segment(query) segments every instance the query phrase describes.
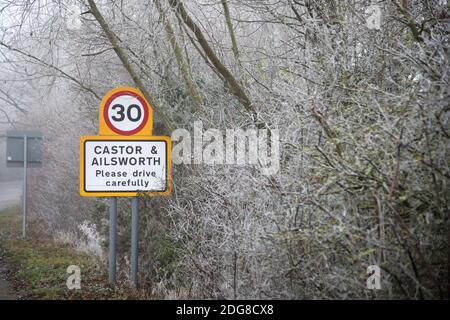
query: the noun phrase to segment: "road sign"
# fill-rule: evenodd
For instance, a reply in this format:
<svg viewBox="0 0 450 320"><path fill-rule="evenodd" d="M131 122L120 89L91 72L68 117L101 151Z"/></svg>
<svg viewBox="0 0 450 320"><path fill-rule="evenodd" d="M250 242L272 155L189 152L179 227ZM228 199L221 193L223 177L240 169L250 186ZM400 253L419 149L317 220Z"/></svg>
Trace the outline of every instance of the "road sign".
<svg viewBox="0 0 450 320"><path fill-rule="evenodd" d="M117 136L85 136L81 137L80 150L80 195L85 196L135 196L139 193L146 193L152 195L170 195L171 143L170 137L162 136L135 136L131 137Z"/></svg>
<svg viewBox="0 0 450 320"><path fill-rule="evenodd" d="M27 167L41 167L42 163L42 133L35 131L9 130L7 133L7 152L6 154L8 167L23 167L23 185L22 208L22 237L26 239L27 213Z"/></svg>
<svg viewBox="0 0 450 320"><path fill-rule="evenodd" d="M42 167L42 133L37 131L9 130L7 133L7 148L6 157L7 167L24 167L24 140L26 135L27 143L27 167Z"/></svg>
<svg viewBox="0 0 450 320"><path fill-rule="evenodd" d="M99 135L123 135L127 136L138 135L144 135L148 136L152 134L153 121L152 116L153 112L151 106L140 91L134 88L128 87L120 87L109 91L102 100L100 107L99 118Z"/></svg>
<svg viewBox="0 0 450 320"><path fill-rule="evenodd" d="M81 136L80 141L80 196L110 196L109 260L108 282L114 285L116 272L116 241L117 201L116 196L132 196L131 247L131 283L133 288L137 288L138 252L139 209L137 195L141 193L152 195L169 195L171 191L171 139L167 136L152 136L153 120L152 108L141 92L135 88L127 87L122 87L109 91L101 101L99 113L99 136Z"/></svg>

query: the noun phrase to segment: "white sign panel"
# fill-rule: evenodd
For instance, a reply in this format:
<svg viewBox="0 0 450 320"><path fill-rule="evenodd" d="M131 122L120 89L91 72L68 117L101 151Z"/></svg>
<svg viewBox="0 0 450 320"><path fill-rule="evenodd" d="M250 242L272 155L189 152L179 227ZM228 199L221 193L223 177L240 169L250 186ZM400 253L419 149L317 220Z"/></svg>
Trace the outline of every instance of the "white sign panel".
<svg viewBox="0 0 450 320"><path fill-rule="evenodd" d="M161 140L111 140L84 140L84 192L163 192L167 190L167 186L168 172L167 174L168 160L167 152L168 150L167 141Z"/></svg>

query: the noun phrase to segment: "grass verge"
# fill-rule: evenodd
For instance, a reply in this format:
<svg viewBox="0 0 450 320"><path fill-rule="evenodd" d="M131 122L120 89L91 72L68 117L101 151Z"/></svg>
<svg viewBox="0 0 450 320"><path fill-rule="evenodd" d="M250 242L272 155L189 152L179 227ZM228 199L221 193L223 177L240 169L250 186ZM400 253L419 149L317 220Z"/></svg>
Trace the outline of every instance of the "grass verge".
<svg viewBox="0 0 450 320"><path fill-rule="evenodd" d="M26 294L24 298L33 299L49 299L53 300L66 299L143 299L143 293L126 289L113 289L107 286L107 278L104 270L104 266L100 266L96 259L87 254L78 252L68 246L59 244L47 239L43 240L31 239L24 240L19 238L21 220L18 207L14 207L0 212L0 255L4 264L6 260L8 274L11 282L18 288ZM81 270L81 290L68 290L66 283L68 277L67 268L71 265L78 265Z"/></svg>

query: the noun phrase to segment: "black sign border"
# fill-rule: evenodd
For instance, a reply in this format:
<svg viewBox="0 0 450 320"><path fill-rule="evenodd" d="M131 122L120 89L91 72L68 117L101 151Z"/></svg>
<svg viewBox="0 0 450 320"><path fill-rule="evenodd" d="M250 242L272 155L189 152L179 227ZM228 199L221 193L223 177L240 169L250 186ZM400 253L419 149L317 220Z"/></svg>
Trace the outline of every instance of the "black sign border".
<svg viewBox="0 0 450 320"><path fill-rule="evenodd" d="M143 194L150 193L164 193L168 191L168 183L169 185L168 177L169 165L168 148L168 144L166 140L162 139L149 140L147 139L90 139L86 139L83 144L83 153L84 157L83 172L84 177L83 186L83 192L88 193L145 193ZM121 142L126 141L139 141L148 142L153 141L160 142L164 142L165 146L166 156L166 170L165 175L166 181L164 190L146 191L133 190L119 191L98 191L100 190L92 191L87 191L86 188L86 143L93 141L117 141Z"/></svg>

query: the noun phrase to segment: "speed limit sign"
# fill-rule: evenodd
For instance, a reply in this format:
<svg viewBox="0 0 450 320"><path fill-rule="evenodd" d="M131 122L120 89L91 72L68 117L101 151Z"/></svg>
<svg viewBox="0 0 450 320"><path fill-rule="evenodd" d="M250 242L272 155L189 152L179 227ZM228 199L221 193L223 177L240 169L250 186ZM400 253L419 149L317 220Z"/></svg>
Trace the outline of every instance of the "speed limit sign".
<svg viewBox="0 0 450 320"><path fill-rule="evenodd" d="M141 92L135 88L127 87L121 87L112 90L106 94L101 103L99 117L100 115L100 135L119 135L123 136L140 135L151 135L153 122L152 117L152 108Z"/></svg>
<svg viewBox="0 0 450 320"><path fill-rule="evenodd" d="M84 197L92 196L111 197L109 212L109 254L108 265L109 275L108 280L111 285L115 282L116 266L117 199L115 197L123 196L134 197L131 202L131 277L133 287L137 288L139 211L138 196L145 194L149 196L168 196L171 192L171 136L152 136L153 125L152 108L140 90L129 87L121 87L109 91L101 101L99 112L99 136L80 136L80 150L79 187L80 195Z"/></svg>

